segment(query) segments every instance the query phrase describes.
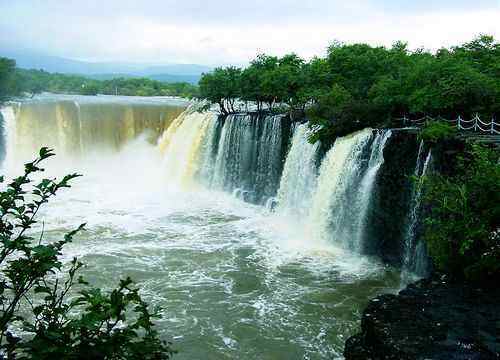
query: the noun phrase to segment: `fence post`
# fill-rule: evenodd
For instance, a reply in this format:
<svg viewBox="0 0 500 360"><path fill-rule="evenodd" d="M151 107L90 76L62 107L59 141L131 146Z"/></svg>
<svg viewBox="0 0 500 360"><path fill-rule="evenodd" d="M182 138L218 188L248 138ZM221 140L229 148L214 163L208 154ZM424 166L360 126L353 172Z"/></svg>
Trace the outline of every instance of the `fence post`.
<svg viewBox="0 0 500 360"><path fill-rule="evenodd" d="M457 127L460 132L461 129L461 117L459 114L457 121Z"/></svg>
<svg viewBox="0 0 500 360"><path fill-rule="evenodd" d="M493 136L495 133L494 127L495 123L495 120L494 115L491 120L491 129L490 131Z"/></svg>

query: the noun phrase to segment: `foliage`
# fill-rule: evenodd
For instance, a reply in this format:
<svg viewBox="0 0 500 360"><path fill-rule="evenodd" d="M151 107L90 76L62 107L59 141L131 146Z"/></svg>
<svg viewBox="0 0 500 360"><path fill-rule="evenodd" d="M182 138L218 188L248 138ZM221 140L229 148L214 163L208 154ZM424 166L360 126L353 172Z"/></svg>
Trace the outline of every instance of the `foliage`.
<svg viewBox="0 0 500 360"><path fill-rule="evenodd" d="M0 105L9 96L15 91L13 81L14 77L15 65L15 61L7 58L0 57Z"/></svg>
<svg viewBox="0 0 500 360"><path fill-rule="evenodd" d="M70 187L69 182L80 175L71 173L60 180L45 179L33 186L32 176L43 171L41 163L54 154L50 149L42 148L37 159L25 165L24 174L6 185L0 193L0 333L0 350L9 359L168 359L173 353L169 344L160 340L152 322L153 316L130 279L122 280L117 288L108 293L90 286L78 273L83 265L75 257L66 273L60 258L63 247L70 242L77 233L83 230L84 224L65 235L62 240L46 244L43 240L43 234L35 238L27 233L37 224L37 215L42 207L63 188ZM12 329L20 326L25 333L21 339L12 334Z"/></svg>
<svg viewBox="0 0 500 360"><path fill-rule="evenodd" d="M80 93L83 95L89 95L94 96L98 94L99 90L98 86L94 83L90 83L88 84L82 84L82 88Z"/></svg>
<svg viewBox="0 0 500 360"><path fill-rule="evenodd" d="M424 115L452 118L458 116L469 117L476 113L489 117L500 114L500 104L497 100L500 96L500 44L490 36L482 35L468 43L447 49L441 49L434 54L423 50L409 51L405 42L395 42L391 48L375 47L365 44L346 44L335 42L329 47L325 58L314 58L308 62L293 54L277 57L261 54L241 71L241 76L229 77L229 68L219 68L212 73L204 74L200 82L200 97L214 104L234 104L236 99L242 100L248 109L248 103L256 104L257 111L263 111L266 104L267 111L273 111L278 104L286 105L290 111L305 110L312 125L318 125L312 140L320 140L327 144L332 142L338 136L369 126L395 126L394 119L404 116L417 117ZM221 106L221 113L234 112L229 106Z"/></svg>
<svg viewBox="0 0 500 360"><path fill-rule="evenodd" d="M234 112L234 102L240 95L237 85L239 83L241 75L241 69L233 67L229 67L227 68L217 68L211 73L204 75L201 79L199 84L200 92L204 94L205 99L212 103L218 104L223 115L226 114L230 111Z"/></svg>
<svg viewBox="0 0 500 360"><path fill-rule="evenodd" d="M17 68L14 73L12 80L14 85L10 90L10 95L18 95L22 93L37 94L43 92L90 95L102 94L109 95L142 96L177 96L191 98L197 96L197 86L187 83L166 83L146 78L116 78L108 80L98 80L76 75L54 73L50 73L42 70L27 70Z"/></svg>
<svg viewBox="0 0 500 360"><path fill-rule="evenodd" d="M479 145L469 145L468 151L456 155L456 165L450 175L438 174L433 174L425 178L424 185L424 202L429 210L425 220L425 226L424 237L427 242L429 252L439 270L448 272L456 278L466 278L472 281L486 281L499 278L500 272L500 168L498 152Z"/></svg>
<svg viewBox="0 0 500 360"><path fill-rule="evenodd" d="M450 139L454 137L457 133L457 128L442 121L429 121L425 126L419 133L419 138L427 142L433 143L437 143L441 141L445 141Z"/></svg>
<svg viewBox="0 0 500 360"><path fill-rule="evenodd" d="M205 99L214 104L218 104L222 114L239 111L235 104L238 99L246 103L244 108L248 109L248 102L253 102L257 107L257 111L262 111L265 103L271 112L277 104L282 103L286 104L292 109L299 109L304 107L308 96L303 92L305 77L304 69L305 61L293 53L280 58L261 54L251 62L249 66L243 70L234 67L218 68L212 72L203 75L200 81L200 98Z"/></svg>

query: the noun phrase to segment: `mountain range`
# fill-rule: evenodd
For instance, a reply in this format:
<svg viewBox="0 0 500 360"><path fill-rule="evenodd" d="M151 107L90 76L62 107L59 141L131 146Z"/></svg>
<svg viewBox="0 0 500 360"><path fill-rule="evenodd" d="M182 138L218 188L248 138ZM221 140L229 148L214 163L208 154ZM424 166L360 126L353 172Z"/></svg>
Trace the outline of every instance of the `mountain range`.
<svg viewBox="0 0 500 360"><path fill-rule="evenodd" d="M76 60L30 52L18 51L0 51L0 56L15 59L18 67L26 69L41 69L48 72L81 75L100 80L109 79L119 77L145 77L164 82L182 82L197 83L202 73L211 71L212 67L195 64L152 64L120 62L91 62Z"/></svg>

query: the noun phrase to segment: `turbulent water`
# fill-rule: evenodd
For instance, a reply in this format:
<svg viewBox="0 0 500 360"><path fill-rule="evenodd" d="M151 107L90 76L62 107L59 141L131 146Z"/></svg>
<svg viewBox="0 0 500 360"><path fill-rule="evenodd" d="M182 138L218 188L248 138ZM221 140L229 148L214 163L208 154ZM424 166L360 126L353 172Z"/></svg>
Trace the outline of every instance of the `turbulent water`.
<svg viewBox="0 0 500 360"><path fill-rule="evenodd" d="M59 175L76 171L85 175L74 182L74 187L63 192L44 212L46 240L55 239L82 222L88 222L88 229L66 248L64 255L67 260L77 255L87 264L85 272L90 281L108 289L121 277L130 276L140 283L144 297L165 315L159 324L162 336L172 340L179 353L176 359L322 359L341 358L345 338L357 331L362 308L372 296L398 287L400 274L358 254L363 238L358 232L364 225L362 215L370 200L366 193L375 180L383 158L381 150L390 133L367 130L338 140L318 168L318 148L307 142L307 124L290 129L282 116L234 115L224 121L209 113L198 113L192 108L178 116L187 105L167 100L147 101L140 99L66 97L25 103L3 111L6 126L7 156L3 172L12 176L28 153L40 145L56 146L60 156L47 162L48 175ZM278 202L273 213L263 206L270 198ZM289 141L287 129L293 130Z"/></svg>

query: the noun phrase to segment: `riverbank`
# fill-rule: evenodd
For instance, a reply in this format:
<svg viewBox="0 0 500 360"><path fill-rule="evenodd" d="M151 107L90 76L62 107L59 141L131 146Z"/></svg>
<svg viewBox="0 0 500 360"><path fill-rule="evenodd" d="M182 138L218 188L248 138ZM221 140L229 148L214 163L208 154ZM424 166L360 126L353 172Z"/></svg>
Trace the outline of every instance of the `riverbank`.
<svg viewBox="0 0 500 360"><path fill-rule="evenodd" d="M347 340L344 354L346 360L377 359L500 359L500 288L480 289L469 285L452 283L444 276L435 276L411 284L397 295L387 294L372 299L363 313L360 332Z"/></svg>

